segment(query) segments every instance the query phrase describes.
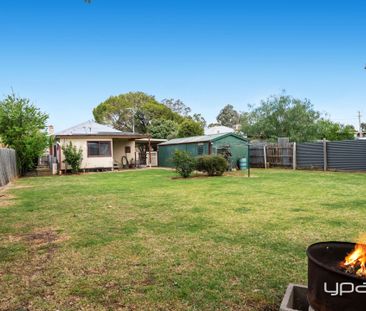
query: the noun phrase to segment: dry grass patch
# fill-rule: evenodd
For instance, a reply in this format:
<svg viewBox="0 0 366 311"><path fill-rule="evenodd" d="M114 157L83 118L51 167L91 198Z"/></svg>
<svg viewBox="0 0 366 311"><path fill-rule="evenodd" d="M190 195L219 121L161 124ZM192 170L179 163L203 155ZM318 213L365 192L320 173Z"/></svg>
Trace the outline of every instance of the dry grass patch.
<svg viewBox="0 0 366 311"><path fill-rule="evenodd" d="M5 192L0 192L0 207L7 207L13 205L14 205L15 201L15 196Z"/></svg>

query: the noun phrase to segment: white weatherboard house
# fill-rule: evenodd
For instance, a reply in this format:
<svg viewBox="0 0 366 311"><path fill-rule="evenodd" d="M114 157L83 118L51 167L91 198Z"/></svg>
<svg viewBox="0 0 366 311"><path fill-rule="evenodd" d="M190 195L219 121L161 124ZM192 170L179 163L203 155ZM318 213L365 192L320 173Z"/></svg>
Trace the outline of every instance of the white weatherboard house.
<svg viewBox="0 0 366 311"><path fill-rule="evenodd" d="M53 149L53 155L57 160L58 166L58 170L66 170L65 158L62 151L62 147L72 142L77 148L81 148L83 152L83 160L81 166L81 170L112 170L115 168L128 168L136 165L141 157L140 149L135 146L138 144L147 144L145 150L152 150L152 142L157 143L146 134L141 134L129 132L123 132L105 125L99 124L94 121L88 121L80 124L57 133L55 136L57 142ZM151 160L151 164L155 160L149 156L144 158ZM156 158L153 152L151 152L152 156ZM165 141L160 139L158 142Z"/></svg>

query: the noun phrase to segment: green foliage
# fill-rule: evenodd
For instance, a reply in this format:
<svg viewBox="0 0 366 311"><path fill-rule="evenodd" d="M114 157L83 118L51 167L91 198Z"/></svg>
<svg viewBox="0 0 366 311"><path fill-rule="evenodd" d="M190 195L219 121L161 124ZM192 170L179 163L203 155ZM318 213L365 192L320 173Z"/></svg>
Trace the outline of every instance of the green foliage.
<svg viewBox="0 0 366 311"><path fill-rule="evenodd" d="M193 115L189 117L189 118L198 123L201 124L201 127L204 128L206 127L207 123L205 119L202 115L203 114L199 114L195 113Z"/></svg>
<svg viewBox="0 0 366 311"><path fill-rule="evenodd" d="M304 100L296 99L284 93L278 96L271 96L266 100L261 102L259 106L248 112L242 113L240 117L241 131L250 137L256 139L275 140L279 137L289 137L291 141L301 142L321 139L334 140L338 140L353 139L355 130L352 125L343 125L321 117L320 113L314 109L310 101L306 99Z"/></svg>
<svg viewBox="0 0 366 311"><path fill-rule="evenodd" d="M81 148L77 149L76 146L73 145L71 141L66 146L62 146L62 150L65 158L64 162L71 166L72 172L74 173L78 173L83 159L82 150Z"/></svg>
<svg viewBox="0 0 366 311"><path fill-rule="evenodd" d="M232 128L234 128L237 123L238 125L240 118L240 114L236 111L232 105L226 105L220 112L216 119L219 124L225 126Z"/></svg>
<svg viewBox="0 0 366 311"><path fill-rule="evenodd" d="M190 114L191 110L191 108L187 106L179 99L176 100L172 99L166 99L162 100L162 103L174 112L175 112L182 116L186 117Z"/></svg>
<svg viewBox="0 0 366 311"><path fill-rule="evenodd" d="M354 139L355 130L353 126L351 125L345 125L328 120L324 119L322 119L317 122L317 131L318 129L317 137L320 139L326 139L332 141L345 140L350 139Z"/></svg>
<svg viewBox="0 0 366 311"><path fill-rule="evenodd" d="M190 119L185 119L179 126L177 137L186 137L203 135L204 133L204 129L201 123L196 122Z"/></svg>
<svg viewBox="0 0 366 311"><path fill-rule="evenodd" d="M175 166L176 172L180 175L185 178L189 177L191 174L195 169L196 165L196 161L194 157L189 153L185 151L177 150L176 150L173 155L172 159Z"/></svg>
<svg viewBox="0 0 366 311"><path fill-rule="evenodd" d="M135 124L135 131L141 133L146 133L148 129L147 128L153 119L161 119L172 120L177 122L181 122L183 118L178 113L174 112L169 108L163 104L157 102L154 96L148 95L142 92L130 92L128 93L110 97L93 109L93 114L95 119L98 123L110 125L119 130L124 131L133 131L133 124Z"/></svg>
<svg viewBox="0 0 366 311"><path fill-rule="evenodd" d="M48 115L43 113L31 103L29 99L17 97L15 94L11 94L2 101L0 101L0 133L1 141L7 146L16 150L18 168L22 174L32 169L36 166L38 157L42 155L48 144L47 136L45 131Z"/></svg>
<svg viewBox="0 0 366 311"><path fill-rule="evenodd" d="M152 136L153 138L168 139L176 138L178 129L178 124L175 122L171 120L159 119L155 119L157 120L152 120L152 121L148 127L148 131Z"/></svg>
<svg viewBox="0 0 366 311"><path fill-rule="evenodd" d="M279 137L289 137L291 141L295 141L299 142L317 139L317 122L320 117L320 113L314 110L313 106L309 100L304 100L296 99L284 93L278 96L271 96L266 100L261 102L260 105L248 113L241 114L241 130L250 137L255 138L271 140L275 140Z"/></svg>
<svg viewBox="0 0 366 311"><path fill-rule="evenodd" d="M200 171L205 172L210 176L222 176L225 171L227 170L228 166L228 164L224 157L220 156L210 155L204 155L206 156L201 156L197 158L196 170Z"/></svg>

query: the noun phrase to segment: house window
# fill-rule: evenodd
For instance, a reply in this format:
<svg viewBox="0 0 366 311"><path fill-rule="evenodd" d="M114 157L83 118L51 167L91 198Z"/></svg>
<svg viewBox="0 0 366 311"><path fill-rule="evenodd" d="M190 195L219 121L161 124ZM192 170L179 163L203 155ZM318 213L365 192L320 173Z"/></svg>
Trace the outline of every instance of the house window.
<svg viewBox="0 0 366 311"><path fill-rule="evenodd" d="M88 141L87 144L88 153L88 157L110 157L111 155L111 142L109 141Z"/></svg>
<svg viewBox="0 0 366 311"><path fill-rule="evenodd" d="M202 144L198 144L197 147L197 154L199 155L203 155L204 147L204 145Z"/></svg>
<svg viewBox="0 0 366 311"><path fill-rule="evenodd" d="M131 153L131 147L129 146L125 146L125 151L126 155L127 153Z"/></svg>

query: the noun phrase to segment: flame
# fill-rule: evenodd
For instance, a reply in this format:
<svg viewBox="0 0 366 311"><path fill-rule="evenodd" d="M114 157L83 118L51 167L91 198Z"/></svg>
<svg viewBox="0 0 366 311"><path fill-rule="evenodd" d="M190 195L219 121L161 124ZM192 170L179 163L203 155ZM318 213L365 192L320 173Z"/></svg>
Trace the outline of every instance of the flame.
<svg viewBox="0 0 366 311"><path fill-rule="evenodd" d="M366 277L366 235L363 235L357 243L353 251L347 255L342 263L342 266L348 271L350 271L360 277Z"/></svg>

